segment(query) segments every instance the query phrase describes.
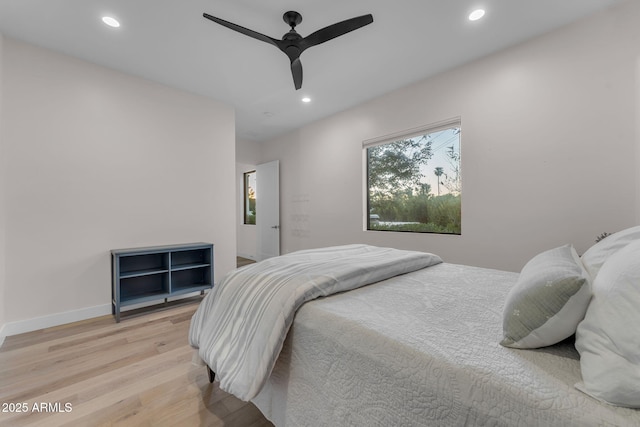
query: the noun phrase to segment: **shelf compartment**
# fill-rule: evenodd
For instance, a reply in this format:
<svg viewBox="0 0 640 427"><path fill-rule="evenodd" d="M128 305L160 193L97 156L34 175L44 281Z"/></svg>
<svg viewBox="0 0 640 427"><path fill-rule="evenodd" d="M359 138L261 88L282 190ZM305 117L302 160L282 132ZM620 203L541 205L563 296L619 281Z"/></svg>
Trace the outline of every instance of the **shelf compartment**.
<svg viewBox="0 0 640 427"><path fill-rule="evenodd" d="M175 251L171 253L171 270L178 270L200 266L206 266L210 265L212 257L212 252L211 248L203 248L201 249L186 250L180 251Z"/></svg>
<svg viewBox="0 0 640 427"><path fill-rule="evenodd" d="M168 270L168 253L154 253L152 254L145 254L125 256L120 257L120 273L121 277L131 276L146 272L157 271L159 272Z"/></svg>
<svg viewBox="0 0 640 427"><path fill-rule="evenodd" d="M205 287L211 287L211 269L207 266L201 266L203 267L179 270L171 272L171 294L179 292L185 289L191 289L204 286Z"/></svg>
<svg viewBox="0 0 640 427"><path fill-rule="evenodd" d="M120 302L127 302L149 296L150 297L159 298L164 294L169 294L169 278L168 273L164 274L159 274L133 277L120 279Z"/></svg>

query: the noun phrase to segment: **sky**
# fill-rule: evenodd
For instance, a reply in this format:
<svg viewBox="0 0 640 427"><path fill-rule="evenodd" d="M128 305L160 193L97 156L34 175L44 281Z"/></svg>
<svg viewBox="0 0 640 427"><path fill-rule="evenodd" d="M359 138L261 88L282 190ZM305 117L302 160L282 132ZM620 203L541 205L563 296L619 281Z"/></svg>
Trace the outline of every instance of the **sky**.
<svg viewBox="0 0 640 427"><path fill-rule="evenodd" d="M456 132L460 128L452 128L432 133L431 136L433 156L428 160L427 165L421 168L422 173L426 176L421 180L431 185L431 194L438 195L437 178L434 173L435 167L442 167L445 173L451 177L454 176L452 165L447 153L450 149L449 147L453 146L456 153L460 153L460 133ZM449 190L441 184L440 187L440 195L449 193ZM444 182L444 176L441 176L441 182Z"/></svg>

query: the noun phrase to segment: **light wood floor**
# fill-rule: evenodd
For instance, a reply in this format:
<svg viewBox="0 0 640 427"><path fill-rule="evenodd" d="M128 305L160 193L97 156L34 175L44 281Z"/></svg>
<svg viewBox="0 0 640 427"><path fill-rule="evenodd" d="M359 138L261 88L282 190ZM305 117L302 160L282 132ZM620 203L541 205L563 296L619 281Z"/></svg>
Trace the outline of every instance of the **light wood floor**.
<svg viewBox="0 0 640 427"><path fill-rule="evenodd" d="M238 256L237 257L237 267L241 267L250 264L255 263L256 261L246 258Z"/></svg>
<svg viewBox="0 0 640 427"><path fill-rule="evenodd" d="M189 321L201 298L197 298L162 310L148 311L144 313L123 313L122 323L116 324L112 315L6 338L0 350L0 426L204 426L251 427L272 426L252 404L243 402L219 389L217 382L209 384L205 368L191 363L193 351L188 344ZM26 413L17 413L11 403L26 403ZM42 402L53 412L37 412L33 407L40 408ZM65 413L65 403L71 410Z"/></svg>

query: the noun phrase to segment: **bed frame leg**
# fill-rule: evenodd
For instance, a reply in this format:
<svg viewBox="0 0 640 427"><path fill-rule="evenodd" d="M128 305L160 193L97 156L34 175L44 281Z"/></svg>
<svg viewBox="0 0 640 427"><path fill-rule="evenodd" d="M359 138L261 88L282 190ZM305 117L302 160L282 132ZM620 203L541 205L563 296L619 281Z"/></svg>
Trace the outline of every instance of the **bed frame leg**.
<svg viewBox="0 0 640 427"><path fill-rule="evenodd" d="M208 365L207 368L207 369L209 381L211 383L213 383L215 379L215 371L214 373Z"/></svg>

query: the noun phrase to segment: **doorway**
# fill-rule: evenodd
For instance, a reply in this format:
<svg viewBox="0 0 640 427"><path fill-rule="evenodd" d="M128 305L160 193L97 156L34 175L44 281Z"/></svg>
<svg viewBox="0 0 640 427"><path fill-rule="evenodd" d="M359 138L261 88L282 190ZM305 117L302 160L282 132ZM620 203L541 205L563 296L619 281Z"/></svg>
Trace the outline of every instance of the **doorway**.
<svg viewBox="0 0 640 427"><path fill-rule="evenodd" d="M256 169L256 224L257 240L256 257L258 261L280 255L280 234L279 201L279 160L258 165Z"/></svg>

